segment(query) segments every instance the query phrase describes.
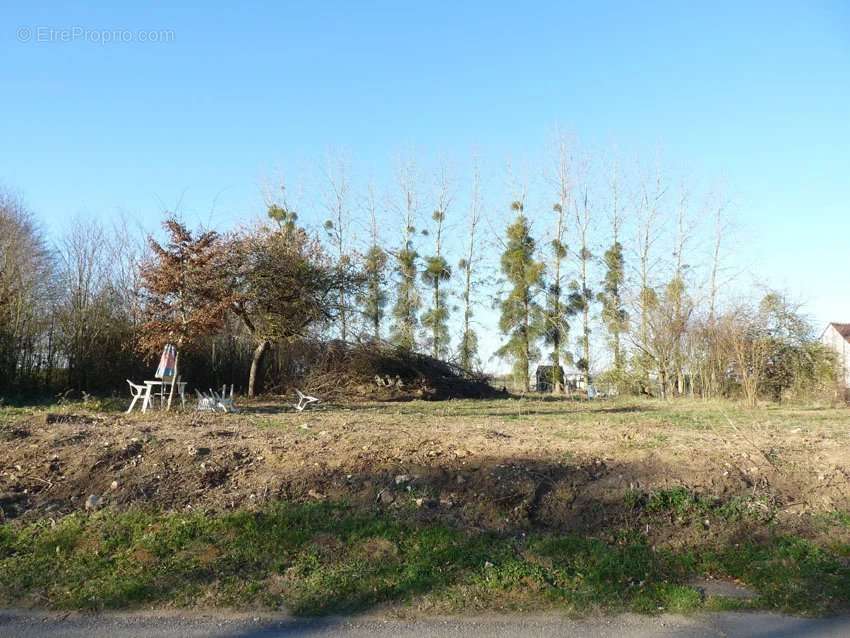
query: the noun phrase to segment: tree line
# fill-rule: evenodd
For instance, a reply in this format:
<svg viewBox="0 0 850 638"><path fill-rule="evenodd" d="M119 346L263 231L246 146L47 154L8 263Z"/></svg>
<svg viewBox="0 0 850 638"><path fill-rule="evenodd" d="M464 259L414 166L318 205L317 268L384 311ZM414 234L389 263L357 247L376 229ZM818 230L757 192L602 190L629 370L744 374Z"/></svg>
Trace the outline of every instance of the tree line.
<svg viewBox="0 0 850 638"><path fill-rule="evenodd" d="M253 394L298 362L286 355L288 345L300 339L375 340L449 360L473 371L484 367L482 343L490 344L498 360L509 362L517 387L529 391L536 364L547 363L554 391L564 391L562 367L576 370L586 386L657 396L741 397L752 405L762 398L830 394L835 388L834 364L799 307L779 292L734 285L734 217L720 189L699 190L682 179L670 179L658 168L624 170L617 161L595 161L564 136L558 138L544 166L519 178L512 170L499 197L487 196L480 166L474 162L464 183L443 163L428 173L411 161L399 162L389 187L354 183L348 162L336 158L322 168L318 192L293 205L284 187L268 198L262 218L235 230L190 229L174 214L165 214L164 233L149 237L121 222L110 227L81 220L54 246L19 198L4 190L0 203L0 394L118 390L125 378L143 377L166 342L178 345L180 369L196 383L235 382Z"/></svg>

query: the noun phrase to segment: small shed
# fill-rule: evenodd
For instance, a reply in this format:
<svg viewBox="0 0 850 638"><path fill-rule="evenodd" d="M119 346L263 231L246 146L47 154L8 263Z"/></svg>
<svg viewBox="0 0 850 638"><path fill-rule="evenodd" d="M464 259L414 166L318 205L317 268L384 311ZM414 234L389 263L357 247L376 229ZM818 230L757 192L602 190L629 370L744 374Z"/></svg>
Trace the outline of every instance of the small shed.
<svg viewBox="0 0 850 638"><path fill-rule="evenodd" d="M555 391L555 381L559 382L562 392L565 386L565 377L563 367L558 366L556 371L554 366L550 365L541 365L537 367L535 375L536 383L536 390L539 392L551 392Z"/></svg>

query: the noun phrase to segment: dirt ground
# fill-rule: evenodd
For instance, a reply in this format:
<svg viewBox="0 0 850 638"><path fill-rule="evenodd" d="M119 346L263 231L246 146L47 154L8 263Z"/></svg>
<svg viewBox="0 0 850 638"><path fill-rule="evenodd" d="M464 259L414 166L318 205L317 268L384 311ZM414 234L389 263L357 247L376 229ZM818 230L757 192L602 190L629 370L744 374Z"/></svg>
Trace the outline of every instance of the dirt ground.
<svg viewBox="0 0 850 638"><path fill-rule="evenodd" d="M244 405L241 414L96 413L74 405L63 409L67 417L48 419L46 410L0 410L0 507L6 519L30 520L56 517L74 510L142 506L160 509L217 511L248 507L271 500L345 500L365 507L401 510L424 519L438 518L474 529L521 533L527 527L588 531L632 517L640 495L680 487L722 502L735 502L781 525L795 526L813 517L850 511L850 409L773 408L747 411L726 403L664 402L629 400L588 402L506 399L342 405L323 405L299 414L281 402Z"/></svg>

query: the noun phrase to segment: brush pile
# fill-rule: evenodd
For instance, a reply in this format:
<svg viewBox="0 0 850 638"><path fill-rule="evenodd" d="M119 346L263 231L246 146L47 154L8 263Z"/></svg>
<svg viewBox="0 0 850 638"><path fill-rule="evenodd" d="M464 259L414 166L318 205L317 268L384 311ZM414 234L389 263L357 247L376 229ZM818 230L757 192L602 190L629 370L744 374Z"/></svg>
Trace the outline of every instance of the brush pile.
<svg viewBox="0 0 850 638"><path fill-rule="evenodd" d="M500 396L500 392L491 386L485 376L471 372L451 363L422 354L403 350L383 342L345 343L338 340L325 343L315 343L301 351L302 359L299 363L296 383L304 390L324 399L349 400L380 400L399 401L416 399L443 400L454 398L492 398Z"/></svg>

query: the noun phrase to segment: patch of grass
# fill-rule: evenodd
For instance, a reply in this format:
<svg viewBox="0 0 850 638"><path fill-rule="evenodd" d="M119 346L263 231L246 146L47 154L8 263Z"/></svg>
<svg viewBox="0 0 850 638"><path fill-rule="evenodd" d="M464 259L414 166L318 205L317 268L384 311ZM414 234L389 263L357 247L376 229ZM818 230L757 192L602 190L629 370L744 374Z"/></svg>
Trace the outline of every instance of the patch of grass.
<svg viewBox="0 0 850 638"><path fill-rule="evenodd" d="M819 613L847 607L850 602L850 568L843 557L849 548L823 549L801 538L778 536L728 547L698 547L673 551L656 549L636 530L622 529L610 542L583 536L533 532L522 538L467 532L436 523L416 523L409 517L361 511L339 503L275 504L262 509L209 516L198 513L169 514L139 511L75 514L53 522L0 525L0 599L5 604L24 604L71 609L125 608L161 604L188 606L195 604L243 607L285 608L299 616L360 611L379 604L415 602L448 611L480 609L559 609L579 613L600 609L655 613L661 610L683 612L721 604L713 599L707 603L687 583L695 574L738 578L759 592L758 606L794 612ZM655 497L653 506L680 510L694 507L691 496L677 492Z"/></svg>
<svg viewBox="0 0 850 638"><path fill-rule="evenodd" d="M279 606L283 601L294 614L315 614L358 610L386 600L402 600L447 584L461 571L483 561L487 548L487 537L466 538L463 534L437 526L415 528L389 518L358 514L340 505L321 504L292 506L280 505L258 512L242 512L212 517L197 514L161 515L136 511L122 514L71 515L54 526L42 523L19 527L0 527L0 596L9 602L28 601L60 608L114 608L166 601L183 606L200 597L214 604Z"/></svg>
<svg viewBox="0 0 850 638"><path fill-rule="evenodd" d="M37 410L31 407L27 407L5 404L0 406L0 427L7 425L13 425L17 419L35 413Z"/></svg>
<svg viewBox="0 0 850 638"><path fill-rule="evenodd" d="M663 447L669 443L670 438L667 434L660 432L656 432L644 438L635 440L628 440L623 442L622 447L626 449L645 450Z"/></svg>
<svg viewBox="0 0 850 638"><path fill-rule="evenodd" d="M846 608L850 602L850 565L840 556L805 539L788 536L777 536L766 543L746 542L718 551L706 551L699 558L697 569L738 579L748 584L759 593L757 604L764 607L798 613L820 614Z"/></svg>
<svg viewBox="0 0 850 638"><path fill-rule="evenodd" d="M106 413L117 413L124 412L129 405L131 399L120 397L99 397L88 395L83 399L72 399L61 397L39 397L27 400L14 398L8 401L0 401L0 425L20 417L35 415L46 412L61 413L85 412Z"/></svg>
<svg viewBox="0 0 850 638"><path fill-rule="evenodd" d="M760 497L736 497L724 500L703 496L681 486L669 489L653 491L645 494L631 492L626 495L626 504L631 509L642 509L649 514L670 513L682 519L691 519L712 516L727 522L734 522L748 519L766 521L773 517L773 506Z"/></svg>
<svg viewBox="0 0 850 638"><path fill-rule="evenodd" d="M85 409L96 412L125 412L131 401L129 397L90 397L88 400L79 402L79 406Z"/></svg>
<svg viewBox="0 0 850 638"><path fill-rule="evenodd" d="M609 544L596 539L572 536L552 537L533 539L529 544L529 552L541 558L547 566L547 576L552 586L551 596L579 611L598 606L607 609L652 613L658 610L685 611L699 608L700 598L695 590L682 584L688 576L685 564L670 554L654 551L639 535L635 535L623 544Z"/></svg>
<svg viewBox="0 0 850 638"><path fill-rule="evenodd" d="M255 427L266 429L267 428L277 428L285 426L287 424L280 417L272 416L259 415L250 417L250 424Z"/></svg>
<svg viewBox="0 0 850 638"><path fill-rule="evenodd" d="M827 523L833 523L845 528L850 529L850 513L843 511L833 511L825 516Z"/></svg>
<svg viewBox="0 0 850 638"><path fill-rule="evenodd" d="M707 504L696 495L683 487L677 487L666 490L653 491L646 496L646 511L653 513L665 511L669 511L681 516L695 511L700 512L707 509Z"/></svg>

